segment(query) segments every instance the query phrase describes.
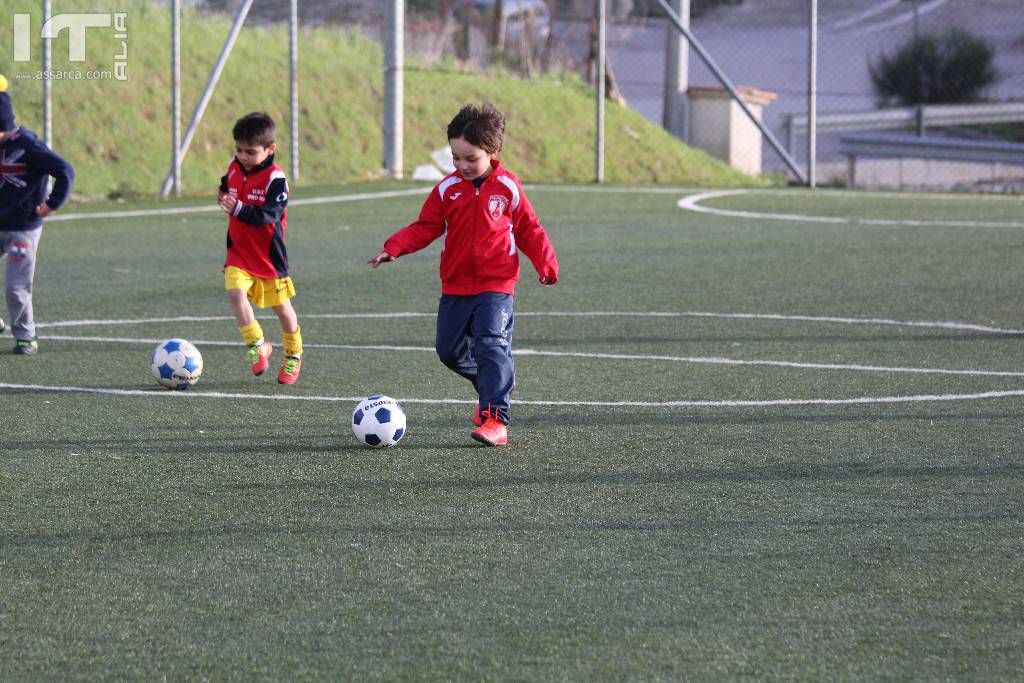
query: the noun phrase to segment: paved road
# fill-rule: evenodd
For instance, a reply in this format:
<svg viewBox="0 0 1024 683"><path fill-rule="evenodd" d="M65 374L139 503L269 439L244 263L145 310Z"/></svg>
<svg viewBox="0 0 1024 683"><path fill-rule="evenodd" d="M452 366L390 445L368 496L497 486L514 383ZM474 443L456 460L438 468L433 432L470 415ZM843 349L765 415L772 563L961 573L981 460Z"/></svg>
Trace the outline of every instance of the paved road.
<svg viewBox="0 0 1024 683"><path fill-rule="evenodd" d="M842 0L819 0L818 112L867 109L876 106L867 66L883 54L890 54L913 35L914 31L941 32L953 27L964 28L988 40L996 49L996 66L1002 77L990 93L991 100L1024 99L1024 0L875 0L853 3ZM765 121L781 140L786 114L806 112L808 9L806 0L746 0L743 5L726 7L693 20L691 30L735 84L752 86L778 93L779 98L765 109ZM609 28L609 55L620 86L630 105L652 120L660 122L661 117L667 23L641 25L616 25ZM691 49L690 85L718 85L714 77ZM836 145L822 139L818 150L823 160L835 152ZM781 161L767 148L764 156L766 168L781 168Z"/></svg>

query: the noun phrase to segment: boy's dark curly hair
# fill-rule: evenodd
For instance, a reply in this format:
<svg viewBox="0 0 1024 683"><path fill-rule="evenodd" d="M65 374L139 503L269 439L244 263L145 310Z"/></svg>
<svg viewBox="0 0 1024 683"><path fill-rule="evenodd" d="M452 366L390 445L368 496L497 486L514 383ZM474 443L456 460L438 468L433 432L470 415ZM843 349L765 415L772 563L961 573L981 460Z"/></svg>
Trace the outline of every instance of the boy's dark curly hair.
<svg viewBox="0 0 1024 683"><path fill-rule="evenodd" d="M242 142L267 148L275 141L276 125L273 119L264 112L252 112L239 119L235 124L232 131L233 137L236 142Z"/></svg>
<svg viewBox="0 0 1024 683"><path fill-rule="evenodd" d="M494 154L498 153L502 148L505 129L505 115L490 103L485 103L480 106L470 104L463 107L447 126L447 139L463 138L471 144L489 153Z"/></svg>

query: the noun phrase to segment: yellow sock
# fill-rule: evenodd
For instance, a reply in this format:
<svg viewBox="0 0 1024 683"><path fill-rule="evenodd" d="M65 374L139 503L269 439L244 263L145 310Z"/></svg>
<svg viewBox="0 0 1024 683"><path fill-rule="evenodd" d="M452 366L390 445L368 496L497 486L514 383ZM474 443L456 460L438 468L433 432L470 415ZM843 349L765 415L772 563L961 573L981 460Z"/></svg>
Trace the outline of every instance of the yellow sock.
<svg viewBox="0 0 1024 683"><path fill-rule="evenodd" d="M294 333L290 333L282 330L282 336L285 356L301 356L303 352L302 338L301 333L301 328L297 327Z"/></svg>
<svg viewBox="0 0 1024 683"><path fill-rule="evenodd" d="M264 339L263 331L257 320L254 321L246 325L238 327L244 342L248 347L256 344Z"/></svg>

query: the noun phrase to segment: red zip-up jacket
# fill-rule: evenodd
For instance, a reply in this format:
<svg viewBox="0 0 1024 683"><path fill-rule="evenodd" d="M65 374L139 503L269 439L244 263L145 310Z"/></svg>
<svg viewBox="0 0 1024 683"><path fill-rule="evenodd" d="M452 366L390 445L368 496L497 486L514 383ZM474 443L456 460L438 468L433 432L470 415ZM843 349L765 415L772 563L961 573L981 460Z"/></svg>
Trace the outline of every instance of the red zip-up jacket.
<svg viewBox="0 0 1024 683"><path fill-rule="evenodd" d="M288 184L283 170L274 163L274 155L270 155L264 162L247 173L236 158L231 161L226 175L222 177L220 191L238 199L234 212L229 218L225 266L235 266L254 276L268 279L283 278L289 275L285 235L287 220Z"/></svg>
<svg viewBox="0 0 1024 683"><path fill-rule="evenodd" d="M529 258L541 280L549 278L552 285L558 278L558 263L555 252L528 199L518 178L504 169L498 160L491 160L492 171L479 188L456 172L443 179L429 194L416 221L392 234L385 242L384 250L396 258L422 249L438 238L445 236L439 267L443 295L473 295L485 292L513 293L520 273L519 250Z"/></svg>

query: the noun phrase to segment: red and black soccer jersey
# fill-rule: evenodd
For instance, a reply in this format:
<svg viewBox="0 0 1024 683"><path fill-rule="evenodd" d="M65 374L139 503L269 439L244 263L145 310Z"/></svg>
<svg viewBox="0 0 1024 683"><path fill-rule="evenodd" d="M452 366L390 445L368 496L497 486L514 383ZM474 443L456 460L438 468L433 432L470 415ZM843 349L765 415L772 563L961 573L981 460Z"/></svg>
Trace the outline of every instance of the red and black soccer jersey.
<svg viewBox="0 0 1024 683"><path fill-rule="evenodd" d="M232 159L226 175L222 177L220 190L239 200L229 219L226 266L235 266L259 278L283 278L289 275L285 236L289 190L284 171L274 163L274 155L270 155L262 164L247 173L237 159Z"/></svg>

